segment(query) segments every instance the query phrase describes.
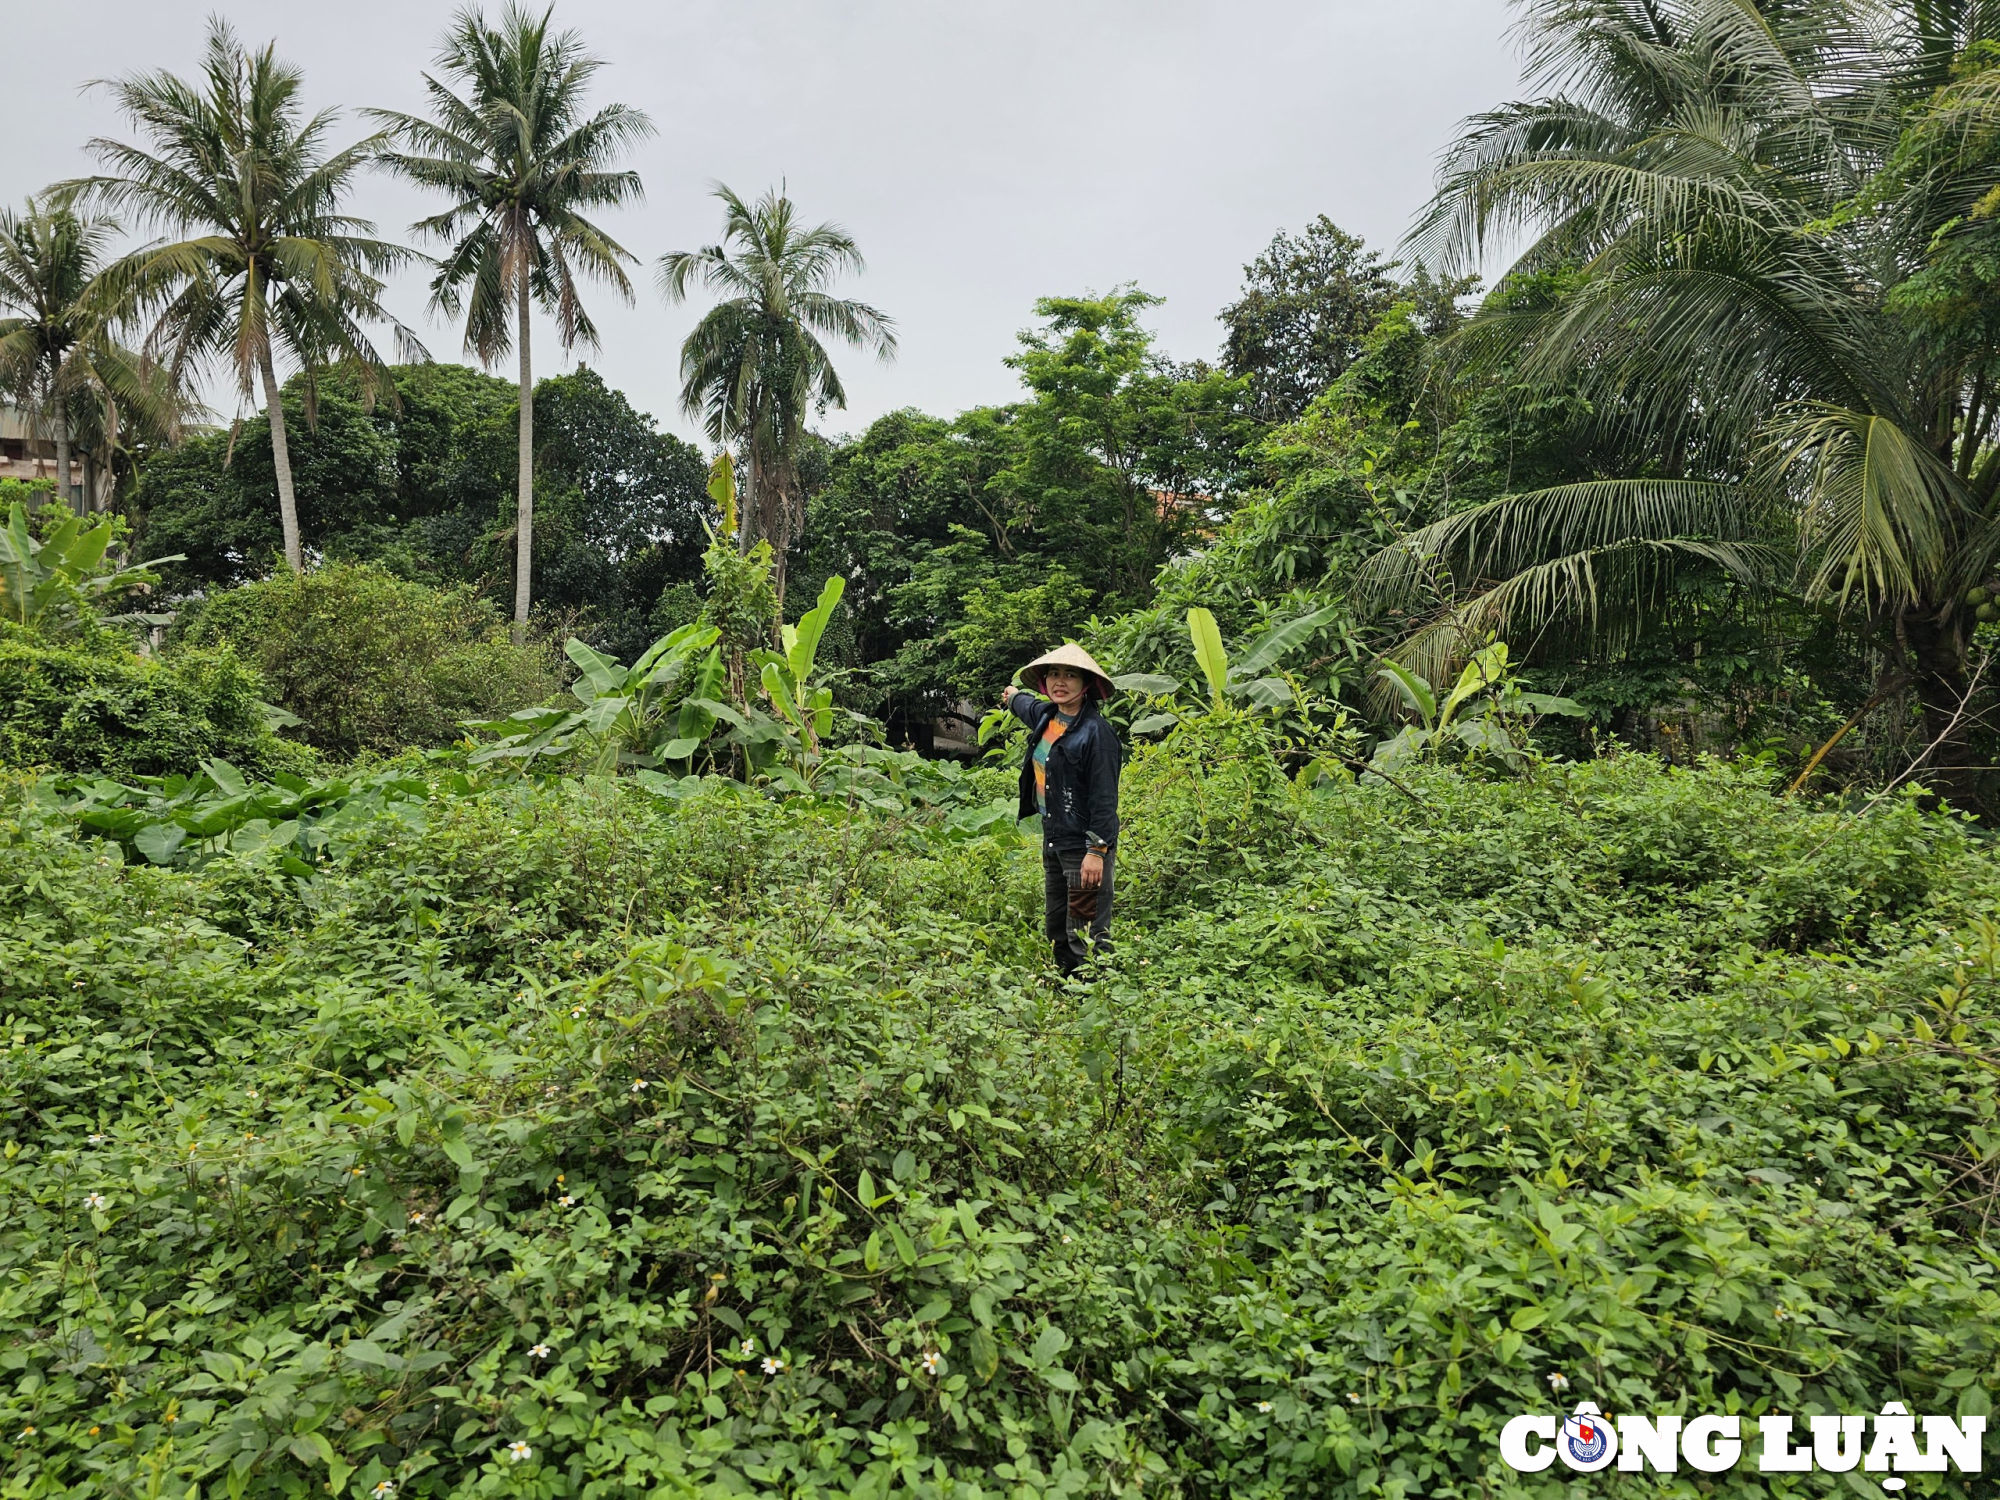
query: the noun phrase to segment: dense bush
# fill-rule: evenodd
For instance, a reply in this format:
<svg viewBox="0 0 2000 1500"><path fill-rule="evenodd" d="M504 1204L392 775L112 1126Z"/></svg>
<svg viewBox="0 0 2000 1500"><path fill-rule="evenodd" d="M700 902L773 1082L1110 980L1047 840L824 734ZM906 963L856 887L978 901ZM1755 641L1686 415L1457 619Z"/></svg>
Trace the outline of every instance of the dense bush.
<svg viewBox="0 0 2000 1500"><path fill-rule="evenodd" d="M118 633L97 626L72 639L53 641L0 621L0 764L101 771L114 776L193 772L203 758L221 757L254 774L310 769L314 758L305 748L281 740L267 728L261 679L227 646L185 651L169 662L138 656Z"/></svg>
<svg viewBox="0 0 2000 1500"><path fill-rule="evenodd" d="M551 655L544 645L514 646L496 609L466 585L440 589L401 579L373 565L330 563L298 576L282 570L269 578L212 596L191 609L176 635L176 649L229 642L262 672L273 701L302 720L298 733L307 743L341 757L447 744L462 735L461 719L504 714L547 697L558 686Z"/></svg>
<svg viewBox="0 0 2000 1500"><path fill-rule="evenodd" d="M2000 863L1959 827L1897 800L1860 815L1772 799L1752 771L1618 759L1499 784L1417 768L1407 795L1373 781L1296 798L1248 863L1168 897L1135 872L1120 955L1086 988L1058 989L1041 967L1035 849L716 785L675 803L625 783L438 780L432 797L347 826L331 862L298 880L269 855L225 853L187 870L123 864L114 843L77 836L34 783L12 785L0 814L0 1089L0 1413L15 1494L452 1495L1564 1496L1564 1479L1505 1471L1493 1443L1503 1416L1587 1397L1614 1411L1986 1411L2000 1378L2000 1311L1985 1220L1994 1184ZM1746 1463L1732 1474L1667 1479L1649 1493L1746 1497L1822 1491ZM1165 795L1130 800L1133 847L1178 848ZM1212 753L1159 769L1145 750L1129 776L1197 787L1229 767ZM1908 1494L1973 1494L1959 1476L1915 1474Z"/></svg>

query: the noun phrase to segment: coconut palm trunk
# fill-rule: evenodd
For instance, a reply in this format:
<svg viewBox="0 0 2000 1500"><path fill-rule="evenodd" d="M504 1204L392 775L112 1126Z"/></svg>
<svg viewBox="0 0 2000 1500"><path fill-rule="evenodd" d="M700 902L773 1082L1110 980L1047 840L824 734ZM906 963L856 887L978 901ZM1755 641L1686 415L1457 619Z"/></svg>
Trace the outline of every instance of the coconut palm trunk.
<svg viewBox="0 0 2000 1500"><path fill-rule="evenodd" d="M524 268L517 281L519 380L518 461L516 576L513 635L516 645L524 643L531 602L533 523L533 383L530 344L530 299L529 278Z"/></svg>
<svg viewBox="0 0 2000 1500"><path fill-rule="evenodd" d="M1911 609L1904 622L1904 634L1913 664L1912 683L1920 707L1925 745L1917 777L1960 808L1981 808L1981 767L1972 742L1972 683L1967 672L1964 645L1953 623L1941 623L1934 608Z"/></svg>
<svg viewBox="0 0 2000 1500"><path fill-rule="evenodd" d="M295 574L303 571L301 536L280 391L271 350L267 342L256 357L265 396L273 449L284 551L287 563Z"/></svg>
<svg viewBox="0 0 2000 1500"><path fill-rule="evenodd" d="M58 498L67 505L72 497L71 479L72 455L67 420L58 416L55 433L55 449L56 479Z"/></svg>

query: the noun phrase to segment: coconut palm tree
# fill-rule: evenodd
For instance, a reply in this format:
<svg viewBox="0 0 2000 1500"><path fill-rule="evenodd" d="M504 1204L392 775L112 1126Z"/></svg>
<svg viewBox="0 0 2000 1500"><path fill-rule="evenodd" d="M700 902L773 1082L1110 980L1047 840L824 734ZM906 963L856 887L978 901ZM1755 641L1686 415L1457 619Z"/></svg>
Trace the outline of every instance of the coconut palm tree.
<svg viewBox="0 0 2000 1500"><path fill-rule="evenodd" d="M713 193L726 206L723 240L695 251L671 252L659 261L660 290L671 303L684 301L691 281L730 294L704 315L682 345L683 408L702 421L711 440L745 447L749 463L751 504L743 509L741 545L769 539L776 554L775 584L782 607L786 553L803 528L804 499L798 476L798 455L809 416L845 404L845 392L822 335L893 358L896 343L892 320L872 306L832 296L828 289L842 271L862 271L865 264L851 235L834 223L803 227L791 199L774 189L752 206L719 182Z"/></svg>
<svg viewBox="0 0 2000 1500"><path fill-rule="evenodd" d="M106 268L92 296L105 311L151 318L145 349L163 360L179 385L196 366L214 359L231 368L244 398L260 383L271 429L286 560L295 572L303 567L303 551L276 362L280 350L305 371L308 418L314 410L313 374L334 360L352 365L371 398L385 377L385 365L362 327L369 320L393 325L405 357L422 357L421 346L380 306L381 275L407 260L411 252L374 238L372 223L340 212L341 201L380 144L373 137L329 154L325 143L336 113L302 114L300 70L276 59L273 46L249 53L220 19L211 21L202 74L193 82L159 70L108 83L121 112L148 138L144 146L100 138L89 144L108 172L60 185L63 196L100 204L166 234Z"/></svg>
<svg viewBox="0 0 2000 1500"><path fill-rule="evenodd" d="M115 340L110 324L89 294L119 227L115 221L30 199L25 212L0 211L0 306L14 314L0 318L0 390L54 438L58 489L66 499L72 490L76 457L81 450L87 471L91 454L102 459L118 448L122 434L169 440L177 434L187 403L161 371ZM95 505L95 485L85 483L86 505Z"/></svg>
<svg viewBox="0 0 2000 1500"><path fill-rule="evenodd" d="M1880 203L1905 125L1943 83L1982 7L1827 3L1799 6L1715 0L1531 0L1523 20L1530 77L1549 92L1468 122L1409 247L1434 265L1456 269L1523 238L1509 283L1453 341L1463 368L1510 368L1513 381L1578 391L1612 465L1561 488L1505 498L1428 525L1370 561L1363 582L1378 599L1430 605L1429 620L1402 650L1432 671L1492 632L1568 630L1615 646L1660 615L1686 572L1722 569L1755 587L1782 586L1861 617L1912 677L1932 740L1936 782L1965 802L1976 800L1966 733L1968 617L1961 597L1994 557L2000 349L1931 338L1894 307L1895 290L1920 270L1957 194L1931 186L1931 205ZM1950 11L1962 24L1940 31L1934 19Z"/></svg>
<svg viewBox="0 0 2000 1500"><path fill-rule="evenodd" d="M619 103L586 112L586 89L603 61L587 53L575 31L552 32L549 11L536 14L510 2L494 25L470 7L457 12L437 54L441 78L425 74L432 118L373 110L398 145L380 158L400 175L449 196L449 207L413 226L413 233L451 243L432 283L432 307L465 318L465 348L487 366L515 350L519 369L515 635L523 636L531 602L533 518L533 382L530 329L534 303L553 315L562 348L598 347L597 328L582 304L579 277L604 282L629 303L633 298L625 267L636 259L585 214L638 200L643 190L637 173L612 168L621 152L654 131L646 114Z"/></svg>
<svg viewBox="0 0 2000 1500"><path fill-rule="evenodd" d="M101 331L84 304L82 295L101 266L106 245L118 229L113 221L47 208L31 199L24 214L0 210L0 306L13 315L0 319L0 389L55 440L57 489L66 501L71 493L73 410L89 366L88 350Z"/></svg>

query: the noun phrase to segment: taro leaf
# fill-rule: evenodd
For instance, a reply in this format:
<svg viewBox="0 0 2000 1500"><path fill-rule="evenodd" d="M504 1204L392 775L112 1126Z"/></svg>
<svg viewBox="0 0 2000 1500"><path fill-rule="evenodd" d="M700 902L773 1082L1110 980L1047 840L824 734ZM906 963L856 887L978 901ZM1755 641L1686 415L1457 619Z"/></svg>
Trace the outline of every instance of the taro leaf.
<svg viewBox="0 0 2000 1500"><path fill-rule="evenodd" d="M1114 687L1120 691L1137 693L1154 696L1164 696L1176 692L1181 685L1176 679L1169 676L1139 672L1118 675L1112 679Z"/></svg>
<svg viewBox="0 0 2000 1500"><path fill-rule="evenodd" d="M1179 723L1179 716L1170 712L1162 712L1144 716L1130 725L1130 733L1137 735L1152 733L1171 728Z"/></svg>
<svg viewBox="0 0 2000 1500"><path fill-rule="evenodd" d="M140 829L133 837L134 847L154 865L168 865L187 837L187 830L175 822L157 822Z"/></svg>
<svg viewBox="0 0 2000 1500"><path fill-rule="evenodd" d="M247 784L239 770L226 760L215 758L201 761L202 768L225 794L233 797L244 795L248 790Z"/></svg>

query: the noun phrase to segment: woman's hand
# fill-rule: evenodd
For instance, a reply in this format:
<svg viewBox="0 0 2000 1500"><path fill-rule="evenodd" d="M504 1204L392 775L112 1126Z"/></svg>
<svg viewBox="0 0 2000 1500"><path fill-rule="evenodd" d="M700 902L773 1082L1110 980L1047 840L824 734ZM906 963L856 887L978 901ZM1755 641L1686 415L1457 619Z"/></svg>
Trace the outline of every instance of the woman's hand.
<svg viewBox="0 0 2000 1500"><path fill-rule="evenodd" d="M1102 886L1105 870L1104 858L1099 852L1091 851L1085 855L1081 863L1079 877L1081 887L1087 889L1096 889Z"/></svg>

